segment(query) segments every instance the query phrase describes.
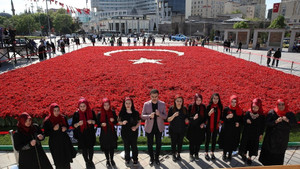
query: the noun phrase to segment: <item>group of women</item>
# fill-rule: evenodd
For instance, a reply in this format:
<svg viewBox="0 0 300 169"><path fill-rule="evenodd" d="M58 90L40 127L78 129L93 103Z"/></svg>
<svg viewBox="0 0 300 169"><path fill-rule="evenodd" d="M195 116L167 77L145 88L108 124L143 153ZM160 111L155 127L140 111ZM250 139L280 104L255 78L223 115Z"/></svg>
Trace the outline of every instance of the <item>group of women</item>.
<svg viewBox="0 0 300 169"><path fill-rule="evenodd" d="M173 161L181 160L181 152L184 136L186 135L189 142L190 156L191 162L199 158L200 145L205 141L205 160L213 160L216 158L214 154L217 141L221 150L223 150L223 161L231 160L232 152L238 149L240 157L249 165L252 163L251 157L258 155L259 142L266 128L266 131L260 155L259 160L263 165L282 165L289 138L290 129L292 124L296 124L295 115L289 111L287 103L283 100L278 100L274 109L265 114L262 108L262 101L259 99L254 99L251 103L250 109L244 113L238 102L238 97L234 95L230 97L230 103L224 110L219 94L216 93L211 96L208 106L203 105L203 97L199 94L195 94L193 103L186 108L184 105L184 98L178 94L174 99L173 105L169 108L167 120L170 123L169 128L169 134L171 138L172 157ZM74 136L78 141L78 149L81 151L86 164L86 168L96 168L93 162L94 146L96 141L95 130L95 125L101 126L101 132L99 140L101 149L105 154L107 167L116 166L114 159L114 151L117 147L117 135L114 126L118 124L122 126L121 133L125 151L125 163L129 164L132 158L134 166L138 164L138 150L137 146L138 130L141 121L139 112L135 108L132 98L126 96L118 116L111 106L110 100L106 98L103 99L101 109L96 115L85 98L81 98L78 103L78 110L73 114L72 124ZM60 109L58 105L54 103L50 106L49 116L46 117L43 124L44 132L35 124L33 124L30 115L26 113L22 113L19 117L18 124L18 128L14 135L14 147L19 153L19 168L46 169L52 167L45 153L42 148L41 143L45 136L49 136L49 146L56 168L60 169L69 169L73 158L76 156L77 152L74 148L66 131L69 127L66 118L60 113ZM209 147L211 141L211 152L209 156ZM132 157L130 154L130 149L132 152Z"/></svg>

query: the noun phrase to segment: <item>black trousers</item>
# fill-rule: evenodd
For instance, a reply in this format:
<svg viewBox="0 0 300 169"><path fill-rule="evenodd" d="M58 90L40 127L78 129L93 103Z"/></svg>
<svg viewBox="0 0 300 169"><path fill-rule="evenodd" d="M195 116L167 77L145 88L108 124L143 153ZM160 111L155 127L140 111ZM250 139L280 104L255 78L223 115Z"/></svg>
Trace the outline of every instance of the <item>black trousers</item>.
<svg viewBox="0 0 300 169"><path fill-rule="evenodd" d="M171 143L172 153L175 154L177 153L175 152L181 153L183 141L184 135L184 133L176 133L172 132L171 135ZM177 150L176 152L176 148L177 146Z"/></svg>
<svg viewBox="0 0 300 169"><path fill-rule="evenodd" d="M136 137L128 136L126 137L122 137L124 143L125 155L125 160L128 161L130 160L130 148L132 151L132 157L134 161L138 161L138 155L137 140L137 135Z"/></svg>
<svg viewBox="0 0 300 169"><path fill-rule="evenodd" d="M212 139L211 150L213 153L215 150L216 143L216 139L218 134L218 132L216 129L212 134L209 129L206 133L206 140L205 147L205 151L208 152L209 148L210 139L211 141Z"/></svg>
<svg viewBox="0 0 300 169"><path fill-rule="evenodd" d="M273 58L272 65L273 67L276 59L276 67L278 67L279 59L280 58Z"/></svg>
<svg viewBox="0 0 300 169"><path fill-rule="evenodd" d="M92 146L91 148L83 148L82 150L82 154L84 158L85 162L91 162L93 159L94 150Z"/></svg>
<svg viewBox="0 0 300 169"><path fill-rule="evenodd" d="M190 141L189 145L190 155L198 155L200 148L200 143L194 142L195 141Z"/></svg>
<svg viewBox="0 0 300 169"><path fill-rule="evenodd" d="M67 163L63 166L56 166L56 169L70 169L71 168L70 163Z"/></svg>
<svg viewBox="0 0 300 169"><path fill-rule="evenodd" d="M104 151L106 158L107 161L112 160L113 160L114 154L114 148L110 148L112 149L105 149Z"/></svg>
<svg viewBox="0 0 300 169"><path fill-rule="evenodd" d="M267 56L267 65L269 65L271 61L271 57L269 56Z"/></svg>
<svg viewBox="0 0 300 169"><path fill-rule="evenodd" d="M147 139L148 152L151 159L151 160L158 159L160 154L161 148L161 142L162 132L159 132L159 130L155 131L150 132L152 133L146 133ZM153 147L153 141L155 135L156 147L155 156L154 158Z"/></svg>
<svg viewBox="0 0 300 169"><path fill-rule="evenodd" d="M227 151L223 150L223 154L225 157L227 152L228 153L228 157L231 157L232 155L232 151Z"/></svg>

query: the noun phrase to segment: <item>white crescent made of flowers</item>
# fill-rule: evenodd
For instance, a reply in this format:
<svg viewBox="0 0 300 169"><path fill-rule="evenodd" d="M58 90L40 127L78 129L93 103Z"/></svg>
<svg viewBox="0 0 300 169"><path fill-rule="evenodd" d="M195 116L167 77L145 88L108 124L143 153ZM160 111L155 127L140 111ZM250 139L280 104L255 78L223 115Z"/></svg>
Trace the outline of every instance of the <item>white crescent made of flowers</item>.
<svg viewBox="0 0 300 169"><path fill-rule="evenodd" d="M117 50L106 52L103 54L106 56L111 56L111 54L116 53L123 52L127 52L142 51L151 51L158 52L156 51L161 52L168 52L175 53L179 56L183 56L184 54L184 52L175 51L175 50L159 49L126 49L122 50Z"/></svg>

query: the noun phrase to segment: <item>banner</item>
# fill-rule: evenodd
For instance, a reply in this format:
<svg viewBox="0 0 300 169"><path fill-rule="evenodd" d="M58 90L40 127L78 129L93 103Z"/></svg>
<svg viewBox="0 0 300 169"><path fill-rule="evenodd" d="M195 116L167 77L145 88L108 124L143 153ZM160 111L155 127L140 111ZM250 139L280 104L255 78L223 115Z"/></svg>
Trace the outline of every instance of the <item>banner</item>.
<svg viewBox="0 0 300 169"><path fill-rule="evenodd" d="M273 8L273 13L278 13L279 9L280 3L274 3Z"/></svg>

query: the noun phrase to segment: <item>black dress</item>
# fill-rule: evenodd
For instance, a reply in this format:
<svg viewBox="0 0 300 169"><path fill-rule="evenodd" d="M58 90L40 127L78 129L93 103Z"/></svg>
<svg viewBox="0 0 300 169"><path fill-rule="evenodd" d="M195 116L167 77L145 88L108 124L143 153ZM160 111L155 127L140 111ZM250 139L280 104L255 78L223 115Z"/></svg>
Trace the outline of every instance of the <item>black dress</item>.
<svg viewBox="0 0 300 169"><path fill-rule="evenodd" d="M125 111L121 111L119 115L120 120L123 121L127 121L129 122L125 125L122 125L121 134L124 143L125 155L125 160L128 161L130 160L130 146L132 150L132 157L134 161L137 161L138 159L137 139L138 135L138 128L136 131L132 131L131 127L133 127L137 125L140 119L140 115L139 114L137 111L133 111L132 113L128 113Z"/></svg>
<svg viewBox="0 0 300 169"><path fill-rule="evenodd" d="M189 124L187 132L187 138L190 142L199 144L200 145L202 144L205 139L205 128L200 129L200 126L203 122L205 125L206 119L206 109L204 105L202 104L198 106L194 107L196 108L196 112L195 114L191 114L192 108L193 104L189 105L188 110ZM200 107L201 105L204 112L202 113L205 115L201 116L200 113ZM198 114L198 118L195 120L194 121L194 117L197 113Z"/></svg>
<svg viewBox="0 0 300 169"><path fill-rule="evenodd" d="M74 138L78 140L78 149L89 148L93 148L93 147L95 144L96 140L95 129L94 125L88 125L87 123L88 126L89 127L82 132L81 133L80 127L75 128L74 131ZM80 112L76 111L73 116L72 125L73 127L74 125L74 124L79 122L80 121L79 117L79 113ZM96 123L96 116L93 110L92 112L93 116L93 119Z"/></svg>
<svg viewBox="0 0 300 169"><path fill-rule="evenodd" d="M223 112L221 119L222 119L223 123L220 134L219 133L219 138L218 142L220 150L221 149L223 149L224 152L228 152L231 154L234 149L235 149L237 136L236 123L238 121L237 117L236 112L235 110L232 110L228 107L226 107ZM229 113L230 111L233 115L233 117L229 119L226 118L226 117Z"/></svg>
<svg viewBox="0 0 300 169"><path fill-rule="evenodd" d="M75 158L77 153L73 146L69 137L67 133L60 130L62 130L61 125L57 131L54 131L53 128L54 127L50 120L48 120L44 122L44 124L45 136L49 136L49 146L54 163L57 168L70 168L70 162L73 162L72 158ZM65 119L66 120L66 124L67 124L67 120Z"/></svg>
<svg viewBox="0 0 300 169"><path fill-rule="evenodd" d="M100 142L100 147L102 151L113 149L116 149L117 147L117 142L118 138L115 130L112 130L110 125L108 121L110 120L108 119L106 119L106 133L102 127L101 127L101 131L99 140ZM112 123L116 124L118 123L117 118L115 111L112 111L113 116L114 120L114 122ZM99 112L97 116L97 120L98 126L101 126L100 119L101 115L101 112Z"/></svg>
<svg viewBox="0 0 300 169"><path fill-rule="evenodd" d="M284 121L281 122L276 124L275 122L278 118L279 117L274 110L271 110L268 114L266 118L266 132L260 154L259 161L264 165L283 165L285 152L287 148L289 139L290 130L292 125L297 123L296 122L296 121L294 113L290 112L286 113L286 117L289 119L289 123L288 123Z"/></svg>
<svg viewBox="0 0 300 169"><path fill-rule="evenodd" d="M19 153L19 169L52 169L52 166L43 149L41 145L40 141L38 141L37 136L38 134L42 134L42 132L38 126L39 125L33 124L35 131L32 135L27 135L17 130L13 135L14 147ZM34 139L37 140L36 145L37 146L31 146L30 142Z"/></svg>
<svg viewBox="0 0 300 169"><path fill-rule="evenodd" d="M46 59L46 47L43 45L39 45L38 50L39 59L40 61Z"/></svg>
<svg viewBox="0 0 300 169"><path fill-rule="evenodd" d="M247 112L246 113L244 119L244 128L243 132L240 146L239 150L239 154L242 155L246 154L248 150L249 152L249 156L257 156L258 152L259 144L259 139L260 135L263 135L264 129L265 118L263 115L259 115L256 119L252 119L249 111ZM247 119L249 119L251 120L251 124L249 124L247 123Z"/></svg>

